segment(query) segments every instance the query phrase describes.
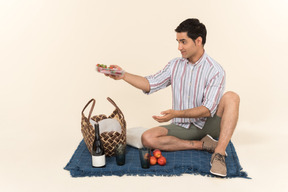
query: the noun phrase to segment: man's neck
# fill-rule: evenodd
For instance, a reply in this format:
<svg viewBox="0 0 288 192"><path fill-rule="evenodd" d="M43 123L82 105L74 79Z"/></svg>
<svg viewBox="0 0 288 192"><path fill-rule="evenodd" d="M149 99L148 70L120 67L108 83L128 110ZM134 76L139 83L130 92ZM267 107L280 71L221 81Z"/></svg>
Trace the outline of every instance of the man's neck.
<svg viewBox="0 0 288 192"><path fill-rule="evenodd" d="M199 52L196 53L193 57L189 58L188 57L189 63L190 61L193 65L194 64L202 57L204 53L204 49L200 49Z"/></svg>

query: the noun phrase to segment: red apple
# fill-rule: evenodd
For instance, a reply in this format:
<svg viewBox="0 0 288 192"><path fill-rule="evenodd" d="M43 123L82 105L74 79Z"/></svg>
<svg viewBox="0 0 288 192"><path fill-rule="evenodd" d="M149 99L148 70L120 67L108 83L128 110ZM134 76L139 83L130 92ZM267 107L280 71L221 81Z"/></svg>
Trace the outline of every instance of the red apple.
<svg viewBox="0 0 288 192"><path fill-rule="evenodd" d="M154 165L158 162L157 161L156 157L152 156L150 158L150 165Z"/></svg>
<svg viewBox="0 0 288 192"><path fill-rule="evenodd" d="M161 156L157 161L158 164L162 166L164 166L166 163L166 158L163 156Z"/></svg>
<svg viewBox="0 0 288 192"><path fill-rule="evenodd" d="M159 149L155 149L153 152L153 154L157 159L161 157L162 155L160 150Z"/></svg>

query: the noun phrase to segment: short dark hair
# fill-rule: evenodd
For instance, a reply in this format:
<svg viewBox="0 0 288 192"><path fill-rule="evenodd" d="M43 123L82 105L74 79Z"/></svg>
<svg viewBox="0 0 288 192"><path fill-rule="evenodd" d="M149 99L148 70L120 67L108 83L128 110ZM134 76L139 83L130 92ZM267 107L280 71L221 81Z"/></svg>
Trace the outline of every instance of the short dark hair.
<svg viewBox="0 0 288 192"><path fill-rule="evenodd" d="M194 18L191 18L186 20L181 23L180 24L175 30L175 32L179 33L182 32L187 32L188 37L189 37L194 41L200 36L202 39L202 46L203 44L203 47L206 42L206 38L207 32L206 28L204 24L199 22L199 20Z"/></svg>

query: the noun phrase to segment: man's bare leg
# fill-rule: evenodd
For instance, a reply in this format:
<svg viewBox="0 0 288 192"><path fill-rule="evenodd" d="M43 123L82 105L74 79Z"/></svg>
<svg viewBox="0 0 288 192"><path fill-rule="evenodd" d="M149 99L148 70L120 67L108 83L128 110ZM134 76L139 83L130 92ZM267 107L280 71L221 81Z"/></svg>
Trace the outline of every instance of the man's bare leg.
<svg viewBox="0 0 288 192"><path fill-rule="evenodd" d="M194 149L201 150L202 148L202 143L204 142L198 141L183 140L172 136L167 136L168 132L167 128L161 127L156 127L148 130L142 134L142 144L147 147L149 147L153 149L158 149L166 151L188 150Z"/></svg>
<svg viewBox="0 0 288 192"><path fill-rule="evenodd" d="M223 95L223 96L220 101L216 115L220 117L221 117L220 132L219 140L216 148L215 149L215 153L219 153L223 155L225 155L225 151L228 144L232 137L232 136L237 124L239 113L239 109L240 99L238 95L236 93L232 92L228 92Z"/></svg>
<svg viewBox="0 0 288 192"><path fill-rule="evenodd" d="M228 144L232 136L237 124L239 112L240 97L236 93L232 92L228 92L223 95L220 101L216 115L221 117L220 134L218 144L215 149L215 153L219 153L225 156L225 151ZM168 132L167 128L161 127L156 127L151 129L150 129L143 133L142 137L142 141L143 145L152 148L156 148L167 151L186 150L194 149L198 150L202 150L203 141L198 141L182 140L173 136L167 136Z"/></svg>

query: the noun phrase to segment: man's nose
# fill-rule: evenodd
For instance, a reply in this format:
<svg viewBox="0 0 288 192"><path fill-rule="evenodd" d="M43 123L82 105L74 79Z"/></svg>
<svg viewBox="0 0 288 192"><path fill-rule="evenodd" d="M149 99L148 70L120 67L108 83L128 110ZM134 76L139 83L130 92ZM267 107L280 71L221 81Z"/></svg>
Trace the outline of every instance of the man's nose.
<svg viewBox="0 0 288 192"><path fill-rule="evenodd" d="M181 43L179 43L178 47L178 51L179 49L181 51L183 47L182 47Z"/></svg>

